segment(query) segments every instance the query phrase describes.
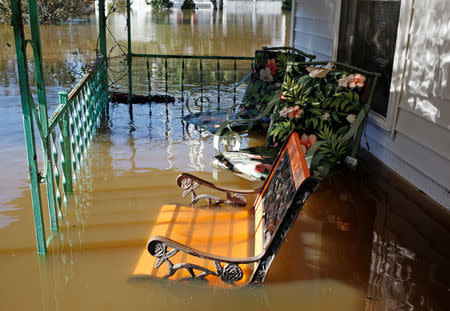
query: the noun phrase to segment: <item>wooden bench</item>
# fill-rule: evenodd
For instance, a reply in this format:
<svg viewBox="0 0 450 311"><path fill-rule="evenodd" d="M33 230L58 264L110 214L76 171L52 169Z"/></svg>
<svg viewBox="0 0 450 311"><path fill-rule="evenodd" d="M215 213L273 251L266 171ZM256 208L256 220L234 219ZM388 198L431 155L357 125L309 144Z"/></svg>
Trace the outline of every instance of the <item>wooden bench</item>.
<svg viewBox="0 0 450 311"><path fill-rule="evenodd" d="M205 207L182 206L175 204L164 206L152 231L147 248L148 252L143 253L134 271L135 276L149 276L176 279L201 279L209 282L235 286L263 283L272 262L307 198L318 187L319 179L310 176L298 134L293 132L279 154L266 182L257 190L243 191L222 188L189 174L181 174L176 181L184 191L183 196L191 194L193 204L203 199L210 203ZM208 195L198 195L194 192L200 185L225 192L228 198L224 200ZM242 208L245 203L245 195L257 192L257 198L251 208ZM218 206L222 203L227 203L234 206Z"/></svg>

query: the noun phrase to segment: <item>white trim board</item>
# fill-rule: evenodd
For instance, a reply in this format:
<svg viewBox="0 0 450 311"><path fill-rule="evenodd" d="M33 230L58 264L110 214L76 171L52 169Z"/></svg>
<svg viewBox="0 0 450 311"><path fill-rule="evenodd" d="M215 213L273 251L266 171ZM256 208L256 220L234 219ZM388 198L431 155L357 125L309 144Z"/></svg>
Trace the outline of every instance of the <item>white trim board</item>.
<svg viewBox="0 0 450 311"><path fill-rule="evenodd" d="M428 148L406 136L401 133L397 133L395 138L391 138L388 132L378 127L370 121L367 127L367 136L369 142L370 152L385 164L416 187L448 210L450 210L450 168L450 161Z"/></svg>

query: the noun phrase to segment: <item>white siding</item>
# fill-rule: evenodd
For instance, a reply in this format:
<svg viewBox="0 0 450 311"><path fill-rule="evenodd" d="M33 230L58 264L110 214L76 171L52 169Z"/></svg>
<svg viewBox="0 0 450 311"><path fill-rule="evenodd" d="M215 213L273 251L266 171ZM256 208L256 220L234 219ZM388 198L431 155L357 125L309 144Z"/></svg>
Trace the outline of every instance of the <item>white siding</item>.
<svg viewBox="0 0 450 311"><path fill-rule="evenodd" d="M450 1L446 0L404 0L401 7L399 28L396 49L397 70L394 70L390 97L389 110L395 112L392 118L393 122L392 135L372 123L367 130L372 153L410 182L446 208L450 209Z"/></svg>
<svg viewBox="0 0 450 311"><path fill-rule="evenodd" d="M405 64L406 68L403 85L403 92L400 103L400 108L411 112L421 117L446 128L450 130L450 1L446 0L429 1L425 0L416 0L414 4L409 34L409 45L406 56ZM446 155L450 156L450 152Z"/></svg>
<svg viewBox="0 0 450 311"><path fill-rule="evenodd" d="M294 46L306 52L317 55L317 60L330 60L336 58L340 10L341 0L295 0L295 11L293 15L294 22L293 41Z"/></svg>
<svg viewBox="0 0 450 311"><path fill-rule="evenodd" d="M373 114L367 132L371 152L399 174L439 203L450 210L450 0L402 0L394 66L387 118ZM318 56L318 60L336 59L341 0L294 0L292 41L295 47Z"/></svg>

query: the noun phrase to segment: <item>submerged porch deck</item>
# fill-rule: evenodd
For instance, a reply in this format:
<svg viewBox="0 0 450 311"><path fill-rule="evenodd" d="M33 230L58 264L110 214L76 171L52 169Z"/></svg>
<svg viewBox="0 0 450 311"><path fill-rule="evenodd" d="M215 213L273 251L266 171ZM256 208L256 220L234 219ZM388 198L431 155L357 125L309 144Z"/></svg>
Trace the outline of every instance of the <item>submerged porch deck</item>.
<svg viewBox="0 0 450 311"><path fill-rule="evenodd" d="M26 189L21 197L13 203L20 208L9 213L20 217L21 221L0 231L0 273L8 282L2 282L2 304L7 309L27 309L40 305L44 309L135 309L149 304L160 310L170 310L181 304L193 309L229 309L238 298L249 309L270 309L276 305L288 310L298 308L298 299L310 310L331 309L338 304L342 310L375 310L388 308L403 309L411 305L428 309L443 309L448 298L450 253L448 247L450 240L450 216L440 207L377 161L366 151L361 152L362 161L356 172L345 170L329 177L307 202L271 268L264 288L227 292L205 288L202 284L186 285L169 282L129 279L135 270L150 234L156 223L161 206L168 203L186 203L174 181L181 171L201 171L200 176L212 179L210 160L214 152L211 146L212 136L184 124L177 104L134 105L131 119L128 105L110 103L107 121L96 134L87 159L75 187L75 194L63 211L64 217L58 233L53 235L46 260L40 259L36 253L29 193ZM249 188L258 185L222 170L218 175L220 184L234 187ZM259 143L264 139L256 135L247 140L249 145Z"/></svg>

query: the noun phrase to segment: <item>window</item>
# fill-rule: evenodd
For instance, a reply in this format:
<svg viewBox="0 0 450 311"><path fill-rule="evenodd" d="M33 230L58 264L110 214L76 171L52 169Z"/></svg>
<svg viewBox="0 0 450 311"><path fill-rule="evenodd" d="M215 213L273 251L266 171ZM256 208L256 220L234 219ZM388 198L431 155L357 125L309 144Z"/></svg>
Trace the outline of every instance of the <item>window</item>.
<svg viewBox="0 0 450 311"><path fill-rule="evenodd" d="M380 1L368 0L342 0L342 4L339 35L338 60L344 62L363 68L370 71L374 71L382 73L382 77L379 81L375 93L372 109L386 118L387 114L390 85L391 81L400 9L400 0L384 0Z"/></svg>

